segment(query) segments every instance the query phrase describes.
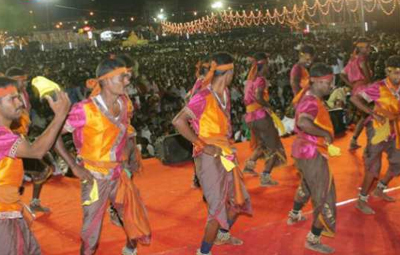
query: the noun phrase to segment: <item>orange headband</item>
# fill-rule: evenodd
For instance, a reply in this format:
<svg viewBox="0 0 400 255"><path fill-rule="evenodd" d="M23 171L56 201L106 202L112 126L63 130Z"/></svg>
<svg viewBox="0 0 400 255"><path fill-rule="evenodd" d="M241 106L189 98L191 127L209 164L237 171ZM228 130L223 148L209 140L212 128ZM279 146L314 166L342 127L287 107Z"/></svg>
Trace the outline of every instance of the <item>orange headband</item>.
<svg viewBox="0 0 400 255"><path fill-rule="evenodd" d="M211 82L214 77L215 73L215 71L225 71L232 70L234 69L234 65L233 63L229 64L219 65L214 61L213 62L212 60L210 69L203 81L203 86L207 86Z"/></svg>
<svg viewBox="0 0 400 255"><path fill-rule="evenodd" d="M329 74L329 75L318 77L310 77L316 81L325 80L329 80L333 79L334 75L333 74Z"/></svg>
<svg viewBox="0 0 400 255"><path fill-rule="evenodd" d="M258 68L257 68L259 64L266 64L267 62L267 60L264 60L256 61L256 59L251 57L249 58L248 58L252 63L251 69L250 70L248 74L247 80L250 81L256 80L255 79L257 75Z"/></svg>
<svg viewBox="0 0 400 255"><path fill-rule="evenodd" d="M369 43L363 42L358 42L357 44L356 42L356 47L366 47L370 44Z"/></svg>
<svg viewBox="0 0 400 255"><path fill-rule="evenodd" d="M10 94L14 93L18 93L18 91L16 87L10 84L3 88L0 88L0 98L3 97L4 97Z"/></svg>
<svg viewBox="0 0 400 255"><path fill-rule="evenodd" d="M19 76L12 76L11 78L18 81L25 80L29 79L28 78L28 76L26 75L21 75Z"/></svg>
<svg viewBox="0 0 400 255"><path fill-rule="evenodd" d="M131 70L125 67L119 67L121 68L117 68L110 72L103 75L98 78L94 79L90 79L86 81L86 87L92 89L93 89L91 94L89 95L92 97L97 95L100 94L101 90L101 88L99 82L99 81L111 78L118 75L125 73L127 73Z"/></svg>

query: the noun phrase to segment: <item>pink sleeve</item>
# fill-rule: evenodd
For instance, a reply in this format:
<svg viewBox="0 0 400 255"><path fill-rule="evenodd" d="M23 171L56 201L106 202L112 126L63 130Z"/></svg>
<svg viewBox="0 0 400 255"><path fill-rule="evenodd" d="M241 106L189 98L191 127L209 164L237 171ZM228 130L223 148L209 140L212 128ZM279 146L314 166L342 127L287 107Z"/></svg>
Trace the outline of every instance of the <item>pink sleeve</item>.
<svg viewBox="0 0 400 255"><path fill-rule="evenodd" d="M255 88L260 90L264 90L267 86L265 79L263 78L258 77L254 82L254 84Z"/></svg>
<svg viewBox="0 0 400 255"><path fill-rule="evenodd" d="M380 85L379 83L375 83L371 85L364 88L360 90L357 94L361 95L367 102L374 102L380 98Z"/></svg>
<svg viewBox="0 0 400 255"><path fill-rule="evenodd" d="M83 103L76 103L72 108L72 109L68 115L67 119L64 126L64 130L65 130L72 133L75 129L81 128L85 125L86 121L85 111L84 110L83 105L84 107Z"/></svg>
<svg viewBox="0 0 400 255"><path fill-rule="evenodd" d="M6 128L1 128L0 131L0 159L4 159L2 158L7 157L15 158L16 153L18 146L22 140L20 136L15 134L9 130L5 129Z"/></svg>
<svg viewBox="0 0 400 255"><path fill-rule="evenodd" d="M186 106L186 108L190 110L190 111L193 115L192 116L193 119L199 119L202 114L203 113L205 108L206 102L205 96L203 94L205 93L197 93L189 102Z"/></svg>
<svg viewBox="0 0 400 255"><path fill-rule="evenodd" d="M299 104L296 109L296 113L298 114L299 117L302 113L309 115L314 118L317 116L318 112L318 107L317 102L314 98L310 97L306 97L308 98L304 98Z"/></svg>
<svg viewBox="0 0 400 255"><path fill-rule="evenodd" d="M300 78L302 74L300 66L296 64L294 67L293 65L293 67L290 74L290 78L293 79L294 77L298 77Z"/></svg>

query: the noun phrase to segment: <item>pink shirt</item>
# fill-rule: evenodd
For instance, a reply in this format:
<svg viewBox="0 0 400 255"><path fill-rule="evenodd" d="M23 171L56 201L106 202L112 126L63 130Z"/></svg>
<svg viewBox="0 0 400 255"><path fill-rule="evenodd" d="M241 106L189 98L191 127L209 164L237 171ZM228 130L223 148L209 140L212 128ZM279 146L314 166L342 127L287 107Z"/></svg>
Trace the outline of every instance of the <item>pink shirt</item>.
<svg viewBox="0 0 400 255"><path fill-rule="evenodd" d="M244 104L247 106L257 102L257 90L261 90L263 91L268 88L269 84L267 80L265 78L261 77L257 77L254 81L246 81L244 100ZM267 112L262 108L261 108L255 111L246 113L245 118L245 120L247 123L255 121L266 117Z"/></svg>
<svg viewBox="0 0 400 255"><path fill-rule="evenodd" d="M306 114L310 116L314 119L318 113L318 102L316 97L312 95L307 92L302 98L297 106L296 111L295 121L296 125L295 126L296 138L292 145L292 157L299 159L311 159L317 157L317 143L318 137L306 133L300 129L297 125L297 123L301 114Z"/></svg>
<svg viewBox="0 0 400 255"><path fill-rule="evenodd" d="M366 58L362 56L359 56L351 58L345 67L343 71L347 74L348 78L351 83L359 81L365 80L365 77L363 72L362 71L361 67L361 63L366 61Z"/></svg>

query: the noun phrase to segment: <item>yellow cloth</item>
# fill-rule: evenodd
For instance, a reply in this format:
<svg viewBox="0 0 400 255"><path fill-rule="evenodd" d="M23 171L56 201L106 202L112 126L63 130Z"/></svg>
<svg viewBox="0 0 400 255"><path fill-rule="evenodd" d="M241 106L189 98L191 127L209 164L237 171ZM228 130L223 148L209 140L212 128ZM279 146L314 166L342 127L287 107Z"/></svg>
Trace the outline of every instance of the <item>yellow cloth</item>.
<svg viewBox="0 0 400 255"><path fill-rule="evenodd" d="M39 93L40 97L42 97L47 94L54 91L60 91L60 89L59 85L52 81L42 76L36 76L32 81L32 85L37 88L37 89Z"/></svg>
<svg viewBox="0 0 400 255"><path fill-rule="evenodd" d="M341 156L341 149L338 147L331 144L328 147L328 153L330 157Z"/></svg>
<svg viewBox="0 0 400 255"><path fill-rule="evenodd" d="M227 155L223 150L223 155L219 158L221 158L221 162L224 167L225 168L227 172L231 172L236 166L237 168L237 164L234 164L236 163L230 160L226 157Z"/></svg>
<svg viewBox="0 0 400 255"><path fill-rule="evenodd" d="M269 110L269 113L273 121L275 126L281 133L281 134L285 134L286 133L285 128L279 117L271 110L270 112Z"/></svg>
<svg viewBox="0 0 400 255"><path fill-rule="evenodd" d="M89 196L90 196L90 199L85 201L84 201L82 205L86 205L84 206L90 205L99 200L98 187L97 182L94 178L93 180L93 184L92 189ZM87 183L87 181L82 182L85 183Z"/></svg>

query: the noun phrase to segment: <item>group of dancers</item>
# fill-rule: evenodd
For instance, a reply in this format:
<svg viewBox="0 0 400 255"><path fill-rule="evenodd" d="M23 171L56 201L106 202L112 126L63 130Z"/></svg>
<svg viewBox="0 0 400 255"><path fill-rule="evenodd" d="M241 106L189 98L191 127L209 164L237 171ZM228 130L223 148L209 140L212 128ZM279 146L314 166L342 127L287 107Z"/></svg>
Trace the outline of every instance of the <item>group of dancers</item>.
<svg viewBox="0 0 400 255"><path fill-rule="evenodd" d="M25 206L21 200L24 171L23 158L43 159L52 148L63 158L73 172L81 181L81 196L83 212L80 253L85 255L94 254L98 246L104 214L108 211L113 223L121 227L126 235L126 244L121 251L123 255L136 255L138 243L150 244L151 232L146 210L132 177L141 168L140 153L136 145L135 131L130 121L134 113L132 103L126 93L132 73L132 62L128 57L113 55L100 63L96 70L96 78L88 80L87 86L93 89L89 98L72 106L65 92L56 92L55 100L47 95L46 99L55 116L45 131L31 143L26 138L29 126L29 98L26 92L27 74L18 68L12 68L4 77L0 77L0 240L1 254L41 254L40 246L29 228L32 218L32 211L49 211L40 205L39 195L40 187L36 189L30 207ZM273 169L286 163L287 156L277 130L276 116L269 105L268 54L260 52L251 56L244 98L246 109L245 120L251 130L252 155L246 160L243 171L239 168L236 149L231 141L230 102L229 87L234 77L234 58L227 52L218 52L198 63L198 80L188 95L188 102L172 121L178 132L194 145L195 171L207 205L208 214L204 234L197 255L210 255L213 245L242 245L243 241L231 235L230 231L240 214L252 214L251 198L244 185L243 174L259 176L261 187L275 186L279 183L271 177ZM312 46L304 45L299 52L299 60L293 67L290 80L294 95L296 137L292 145L292 156L301 178L299 186L294 197L293 209L289 212L287 224L292 225L307 219L300 211L311 198L313 207L313 219L310 231L305 238L305 248L325 254L334 253L334 248L321 243L321 236L334 237L336 221L336 198L335 183L328 163L329 157L340 155L334 145L334 128L323 99L334 89L335 79L331 66L323 63L313 63L315 52ZM344 82L352 88L351 102L364 114L357 127L349 149L358 149L357 139L363 127L367 129L367 143L364 154L365 174L356 207L364 214L374 214L368 203L368 196L375 180L379 179L372 194L387 201L395 201L384 192L392 178L400 174L400 125L399 121L400 91L400 56L390 56L386 62L386 79L373 82L368 60L370 44L366 39L360 39L355 44L355 50L341 77ZM61 136L72 132L76 153L72 154L65 147ZM44 163L43 168L35 177L35 185L41 185L52 173ZM380 179L383 151L388 155L389 168L384 177ZM261 175L255 169L256 162L261 159L266 161Z"/></svg>

